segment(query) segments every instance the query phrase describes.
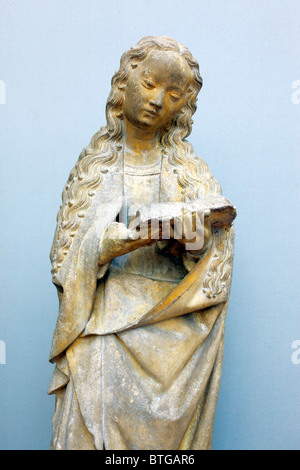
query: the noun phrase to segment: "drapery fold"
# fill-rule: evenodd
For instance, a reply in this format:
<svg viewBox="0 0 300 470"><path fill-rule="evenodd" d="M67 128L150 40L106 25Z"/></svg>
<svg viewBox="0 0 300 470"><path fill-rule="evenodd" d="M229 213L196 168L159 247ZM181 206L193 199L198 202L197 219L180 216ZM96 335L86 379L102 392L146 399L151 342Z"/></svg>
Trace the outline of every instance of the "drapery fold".
<svg viewBox="0 0 300 470"><path fill-rule="evenodd" d="M221 375L224 340L224 328L231 282L234 231L232 227L213 230L213 242L199 260L195 260L183 279L173 284L165 296L149 308L136 309L134 305L119 315L107 305L103 310L100 297L105 295L109 276L114 276L114 270L108 266L99 267L99 243L104 230L115 219L122 206L123 173L117 162L105 177L59 271L54 280L59 289L60 307L50 358L57 365L48 392L57 394L57 404L53 422L53 449L118 449L207 449L211 447L214 417ZM178 184L174 195L175 179L172 184L164 185L163 201L179 201L182 196ZM168 178L177 178L172 172L168 172Z"/></svg>

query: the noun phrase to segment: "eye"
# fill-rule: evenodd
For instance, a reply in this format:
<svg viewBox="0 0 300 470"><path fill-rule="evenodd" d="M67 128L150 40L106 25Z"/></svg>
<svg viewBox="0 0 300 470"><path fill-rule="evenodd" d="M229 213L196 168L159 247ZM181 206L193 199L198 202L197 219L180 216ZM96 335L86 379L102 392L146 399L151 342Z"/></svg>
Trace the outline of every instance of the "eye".
<svg viewBox="0 0 300 470"><path fill-rule="evenodd" d="M179 101L182 97L179 95L172 93L170 95L171 100L177 102L175 101Z"/></svg>
<svg viewBox="0 0 300 470"><path fill-rule="evenodd" d="M150 89L154 89L155 87L155 85L151 82L149 80L145 80L145 78L142 82L142 84L145 88Z"/></svg>

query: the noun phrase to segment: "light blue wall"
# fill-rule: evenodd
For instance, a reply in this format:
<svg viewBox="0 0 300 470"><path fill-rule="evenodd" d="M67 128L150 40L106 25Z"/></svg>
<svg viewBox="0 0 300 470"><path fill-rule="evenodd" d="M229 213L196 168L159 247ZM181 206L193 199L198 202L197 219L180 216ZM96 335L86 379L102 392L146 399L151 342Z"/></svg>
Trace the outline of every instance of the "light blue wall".
<svg viewBox="0 0 300 470"><path fill-rule="evenodd" d="M6 104L0 104L0 172L1 262L0 273L1 311L0 340L6 344L6 365L0 364L0 449L45 449L49 447L54 399L45 395L53 368L47 361L57 314L56 292L51 283L48 257L62 188L81 150L104 121L104 109L112 75L118 67L121 54L145 35L168 35L188 46L199 61L204 81L191 140L197 153L204 157L223 186L224 194L235 202L238 208L234 277L228 318L223 376L216 416L214 449L300 449L300 366L292 363L292 343L300 338L299 309L299 130L300 105L292 103L292 83L299 79L300 0L109 0L0 0L0 79L6 86Z"/></svg>

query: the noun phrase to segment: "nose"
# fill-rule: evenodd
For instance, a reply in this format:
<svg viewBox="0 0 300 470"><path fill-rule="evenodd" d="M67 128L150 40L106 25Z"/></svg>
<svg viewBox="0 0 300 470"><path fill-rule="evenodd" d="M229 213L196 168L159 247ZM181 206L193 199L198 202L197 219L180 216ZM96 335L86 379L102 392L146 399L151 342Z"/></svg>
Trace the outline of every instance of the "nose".
<svg viewBox="0 0 300 470"><path fill-rule="evenodd" d="M151 97L149 103L157 109L159 110L162 109L165 95L165 91L163 90L159 91L158 89L156 93L154 96Z"/></svg>

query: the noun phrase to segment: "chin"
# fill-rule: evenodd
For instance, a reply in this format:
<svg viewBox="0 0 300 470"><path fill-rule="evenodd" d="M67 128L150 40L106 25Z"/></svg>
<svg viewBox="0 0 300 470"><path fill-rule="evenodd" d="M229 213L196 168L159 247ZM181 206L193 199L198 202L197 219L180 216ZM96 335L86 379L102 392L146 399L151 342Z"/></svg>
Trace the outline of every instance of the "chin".
<svg viewBox="0 0 300 470"><path fill-rule="evenodd" d="M157 128L156 126L153 126L153 124L150 119L144 118L146 119L139 120L138 124L137 122L135 126L142 130L145 130L154 132L158 129Z"/></svg>

